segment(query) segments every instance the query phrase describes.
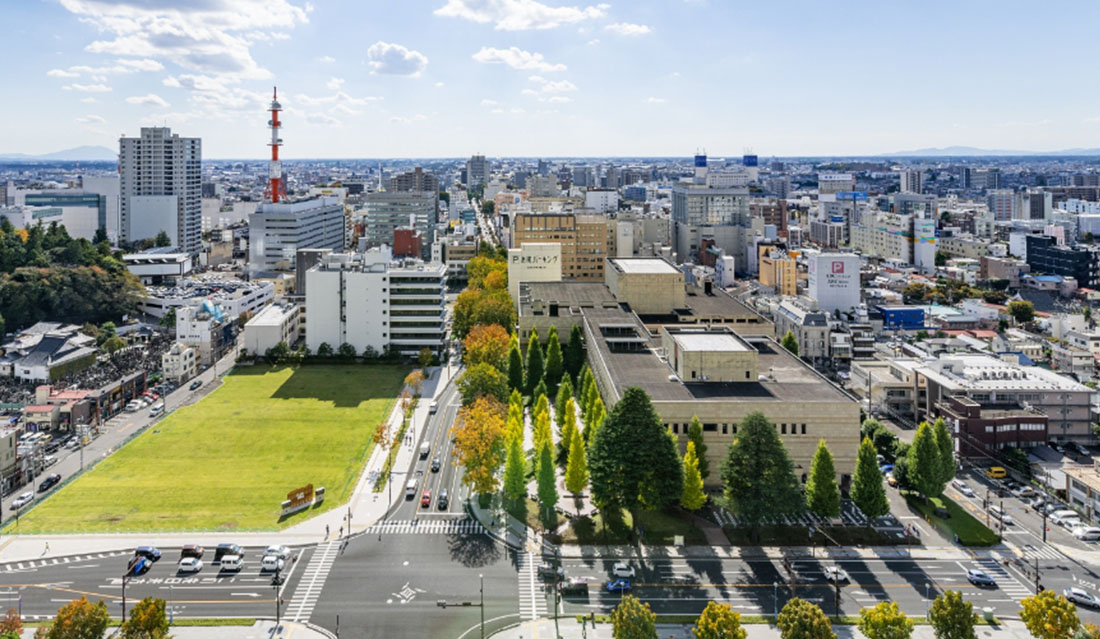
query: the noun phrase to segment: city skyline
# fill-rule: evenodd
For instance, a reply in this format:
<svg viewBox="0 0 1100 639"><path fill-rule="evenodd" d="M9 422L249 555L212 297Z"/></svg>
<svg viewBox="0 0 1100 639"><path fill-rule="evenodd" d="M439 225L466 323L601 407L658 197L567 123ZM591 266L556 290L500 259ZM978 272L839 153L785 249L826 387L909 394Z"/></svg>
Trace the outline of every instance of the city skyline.
<svg viewBox="0 0 1100 639"><path fill-rule="evenodd" d="M909 149L958 146L1037 151L1100 147L1100 111L1090 105L1090 87L1081 86L1072 101L1056 101L1041 86L1071 86L1075 65L1063 63L1086 55L1095 7L1079 3L1069 22L1045 14L1023 16L1010 6L987 7L934 4L919 12L867 3L822 7L792 3L764 6L692 1L618 4L538 2L531 0L441 0L397 6L326 2L214 0L199 3L65 0L6 7L15 30L0 47L7 59L22 61L9 69L9 84L29 99L14 100L0 132L6 141L0 153L41 154L88 144L117 149L119 136L137 136L141 126L166 125L182 135L202 138L206 158L262 158L266 150L266 105L276 84L285 110L285 158L462 157L479 151L491 157L682 156L701 146L733 157L748 149L763 156L882 155ZM1027 48L1008 40L1026 27Z"/></svg>

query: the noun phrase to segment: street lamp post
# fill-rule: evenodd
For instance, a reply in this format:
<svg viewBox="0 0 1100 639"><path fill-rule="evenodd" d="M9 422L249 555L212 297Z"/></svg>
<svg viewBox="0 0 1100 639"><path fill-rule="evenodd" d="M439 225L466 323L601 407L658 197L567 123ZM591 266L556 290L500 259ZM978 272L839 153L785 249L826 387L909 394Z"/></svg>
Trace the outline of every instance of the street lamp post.
<svg viewBox="0 0 1100 639"><path fill-rule="evenodd" d="M773 582L773 599L774 597L773 606L773 613L777 620L778 612L778 582Z"/></svg>
<svg viewBox="0 0 1100 639"><path fill-rule="evenodd" d="M169 622L169 626L171 626L173 622L173 611L172 607L173 597L173 585L169 582L169 599L168 606Z"/></svg>
<svg viewBox="0 0 1100 639"><path fill-rule="evenodd" d="M480 588L480 614L481 618L480 627L481 639L485 639L485 630L484 625L485 621L484 604L484 581L483 574L479 574Z"/></svg>
<svg viewBox="0 0 1100 639"><path fill-rule="evenodd" d="M275 629L277 633L280 626L281 619L280 616L280 593L281 587L280 570L281 566L279 561L276 561L276 565L275 574L273 580L273 585L275 592L276 616L276 625Z"/></svg>

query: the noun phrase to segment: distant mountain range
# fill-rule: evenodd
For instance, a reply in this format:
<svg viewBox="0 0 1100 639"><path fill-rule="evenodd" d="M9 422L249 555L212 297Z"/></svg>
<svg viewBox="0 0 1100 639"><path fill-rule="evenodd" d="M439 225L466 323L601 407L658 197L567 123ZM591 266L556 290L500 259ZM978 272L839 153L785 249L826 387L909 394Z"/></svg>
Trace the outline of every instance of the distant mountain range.
<svg viewBox="0 0 1100 639"><path fill-rule="evenodd" d="M81 146L73 148L41 155L31 155L19 153L0 153L0 161L117 161L118 157L117 151L103 146Z"/></svg>
<svg viewBox="0 0 1100 639"><path fill-rule="evenodd" d="M984 156L1089 156L1100 155L1100 148L1077 148L1054 151L1036 151L985 149L965 146L951 146L940 148L929 148L897 152L884 154L884 157L923 157L966 156L977 157Z"/></svg>

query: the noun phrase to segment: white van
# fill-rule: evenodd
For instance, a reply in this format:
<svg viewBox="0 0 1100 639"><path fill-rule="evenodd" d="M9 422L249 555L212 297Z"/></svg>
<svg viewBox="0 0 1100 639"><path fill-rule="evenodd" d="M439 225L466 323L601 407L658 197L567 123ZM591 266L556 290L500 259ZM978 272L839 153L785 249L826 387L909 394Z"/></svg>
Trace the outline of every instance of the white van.
<svg viewBox="0 0 1100 639"><path fill-rule="evenodd" d="M406 484L405 495L406 499L413 499L416 495L418 485L417 480L413 479L409 479Z"/></svg>
<svg viewBox="0 0 1100 639"><path fill-rule="evenodd" d="M243 567L243 560L241 556L237 555L227 555L222 557L220 564L221 571L232 571L239 572Z"/></svg>
<svg viewBox="0 0 1100 639"><path fill-rule="evenodd" d="M431 450L431 446L429 442L424 442L419 449L419 453L420 459L427 459L430 454Z"/></svg>
<svg viewBox="0 0 1100 639"><path fill-rule="evenodd" d="M1074 536L1078 539L1084 541L1095 541L1100 540L1100 528L1084 526L1081 526L1076 528L1072 531Z"/></svg>
<svg viewBox="0 0 1100 639"><path fill-rule="evenodd" d="M1067 509L1053 511L1048 517L1050 521L1056 524L1060 524L1062 520L1073 518L1079 518L1079 514L1075 511Z"/></svg>

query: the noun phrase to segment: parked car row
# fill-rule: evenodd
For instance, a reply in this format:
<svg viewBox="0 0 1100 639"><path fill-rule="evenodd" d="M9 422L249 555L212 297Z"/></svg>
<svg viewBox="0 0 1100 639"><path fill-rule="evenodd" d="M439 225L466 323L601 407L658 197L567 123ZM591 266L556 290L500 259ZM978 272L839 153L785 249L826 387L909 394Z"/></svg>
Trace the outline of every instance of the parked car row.
<svg viewBox="0 0 1100 639"><path fill-rule="evenodd" d="M245 566L245 553L241 546L233 543L222 543L215 548L211 564L217 564L221 572L240 572ZM158 548L151 546L141 546L136 549L128 565L128 575L139 576L145 573L161 558L162 554ZM203 557L206 551L201 545L186 545L181 548L177 568L177 573L199 573L204 567ZM286 561L291 557L291 549L281 545L272 545L265 549L260 562L260 571L277 573L284 569Z"/></svg>

